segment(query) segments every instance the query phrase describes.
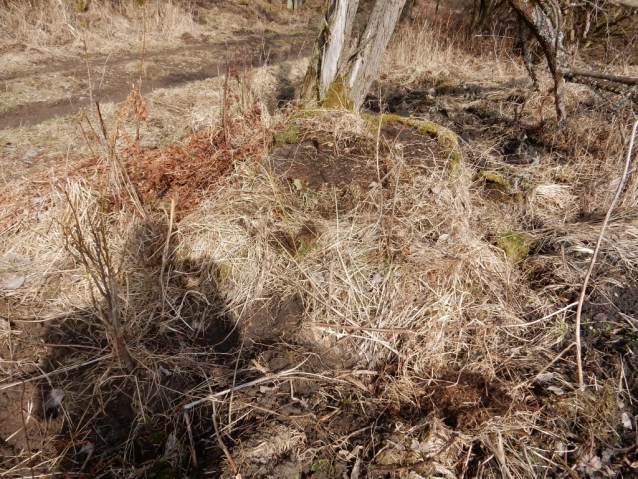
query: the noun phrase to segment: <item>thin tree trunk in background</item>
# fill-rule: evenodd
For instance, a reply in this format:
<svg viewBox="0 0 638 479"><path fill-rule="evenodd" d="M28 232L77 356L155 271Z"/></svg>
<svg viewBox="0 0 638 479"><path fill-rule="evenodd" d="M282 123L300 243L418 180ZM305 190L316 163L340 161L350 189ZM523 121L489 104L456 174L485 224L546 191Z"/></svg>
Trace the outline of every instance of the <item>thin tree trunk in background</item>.
<svg viewBox="0 0 638 479"><path fill-rule="evenodd" d="M287 0L287 9L292 10L297 10L302 8L303 6L303 1L305 0Z"/></svg>
<svg viewBox="0 0 638 479"><path fill-rule="evenodd" d="M533 33L544 52L547 62L554 81L554 93L558 124L563 125L566 118L566 114L564 98L564 86L565 82L562 71L564 66L566 54L563 45L562 16L560 7L555 1L551 0L544 10L543 4L528 0L506 0Z"/></svg>
<svg viewBox="0 0 638 479"><path fill-rule="evenodd" d="M367 25L355 49L351 48L351 33L359 0L328 0L325 20L307 71L302 91L302 99L317 102L328 108L343 108L356 111L360 108L371 85L374 80L386 49L406 0L377 0L370 15Z"/></svg>
<svg viewBox="0 0 638 479"><path fill-rule="evenodd" d="M408 22L412 21L412 14L417 0L407 0L402 10L402 12L400 16L400 22ZM438 4L438 0L437 1L437 6Z"/></svg>
<svg viewBox="0 0 638 479"><path fill-rule="evenodd" d="M400 14L406 0L377 0L365 30L359 41L358 51L349 66L346 76L349 99L352 103L352 109L359 110L372 83L376 78L378 70Z"/></svg>
<svg viewBox="0 0 638 479"><path fill-rule="evenodd" d="M343 63L343 59L350 46L350 39L359 0L327 0L325 18L310 61L302 89L302 99L312 102L321 102L325 99L330 88L336 79L339 67Z"/></svg>

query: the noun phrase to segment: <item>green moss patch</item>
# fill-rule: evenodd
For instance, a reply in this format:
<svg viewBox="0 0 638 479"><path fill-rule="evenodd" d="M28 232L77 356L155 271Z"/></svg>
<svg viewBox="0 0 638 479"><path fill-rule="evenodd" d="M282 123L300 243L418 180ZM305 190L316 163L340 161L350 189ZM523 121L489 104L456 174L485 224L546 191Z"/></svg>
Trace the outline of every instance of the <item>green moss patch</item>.
<svg viewBox="0 0 638 479"><path fill-rule="evenodd" d="M374 115L366 114L361 115L377 127L380 121L382 127L392 122L397 122L414 127L420 133L427 134L438 140L440 145L451 149L460 157L460 152L458 152L458 139L455 133L447 128L432 122L410 118L406 118L395 114Z"/></svg>
<svg viewBox="0 0 638 479"><path fill-rule="evenodd" d="M294 123L290 123L287 128L275 134L274 138L275 142L274 148L276 148L285 144L293 144L297 143L299 135L299 129Z"/></svg>
<svg viewBox="0 0 638 479"><path fill-rule="evenodd" d="M458 173L463 160L459 147L458 138L456 134L447 128L425 120L419 120L411 118L407 118L394 114L374 115L363 113L362 117L368 121L376 127L384 127L390 123L396 122L413 127L418 133L427 135L437 140L438 144L442 147L448 150L449 158L448 166L451 173Z"/></svg>
<svg viewBox="0 0 638 479"><path fill-rule="evenodd" d="M505 178L493 172L479 171L474 177L475 180L484 179L490 186L499 188L510 189L510 182Z"/></svg>
<svg viewBox="0 0 638 479"><path fill-rule="evenodd" d="M322 107L329 109L338 109L353 110L353 105L351 99L345 90L344 82L342 77L338 77L331 85L328 91L325 99L322 103Z"/></svg>
<svg viewBox="0 0 638 479"><path fill-rule="evenodd" d="M498 235L496 239L496 245L504 251L509 261L513 264L519 261L528 255L531 247L531 242L526 236L514 231L508 231Z"/></svg>

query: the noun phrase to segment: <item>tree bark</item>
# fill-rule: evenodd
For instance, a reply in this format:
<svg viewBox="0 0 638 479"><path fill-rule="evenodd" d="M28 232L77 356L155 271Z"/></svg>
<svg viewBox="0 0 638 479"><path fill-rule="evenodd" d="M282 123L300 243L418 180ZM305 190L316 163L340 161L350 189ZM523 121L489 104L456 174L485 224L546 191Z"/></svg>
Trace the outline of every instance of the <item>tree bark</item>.
<svg viewBox="0 0 638 479"><path fill-rule="evenodd" d="M566 117L564 98L564 88L565 80L562 73L565 55L565 51L563 46L562 15L560 7L555 0L545 0L541 1L529 0L507 0L512 7L538 40L546 58L554 81L554 93L557 118L560 125L564 124Z"/></svg>
<svg viewBox="0 0 638 479"><path fill-rule="evenodd" d="M351 47L352 41L350 37L359 0L328 0L325 21L317 42L314 53L307 71L302 92L302 98L307 101L315 101L328 108L343 108L356 111L360 108L371 85L376 77L378 69L396 24L406 0L377 0L370 15L367 25L355 48Z"/></svg>
<svg viewBox="0 0 638 479"><path fill-rule="evenodd" d="M347 81L347 94L352 104L352 109L359 110L372 83L376 78L378 70L400 14L406 0L377 0L369 19L368 24L359 42L358 49L351 61L346 75Z"/></svg>
<svg viewBox="0 0 638 479"><path fill-rule="evenodd" d="M287 0L287 9L292 10L297 10L302 8L303 6L303 1L305 0Z"/></svg>
<svg viewBox="0 0 638 479"><path fill-rule="evenodd" d="M327 6L324 20L306 75L302 89L302 98L307 101L322 102L326 97L330 88L337 76L339 65L343 63L345 55L344 51L350 47L350 38L359 0L327 0Z"/></svg>

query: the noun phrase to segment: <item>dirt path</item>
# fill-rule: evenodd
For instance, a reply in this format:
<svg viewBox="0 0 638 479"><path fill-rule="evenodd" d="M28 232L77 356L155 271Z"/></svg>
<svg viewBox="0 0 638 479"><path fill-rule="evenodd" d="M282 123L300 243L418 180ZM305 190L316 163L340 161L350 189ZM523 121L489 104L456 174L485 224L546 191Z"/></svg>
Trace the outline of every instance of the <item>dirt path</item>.
<svg viewBox="0 0 638 479"><path fill-rule="evenodd" d="M92 81L88 81L87 64L82 59L53 62L36 66L28 70L0 76L0 83L4 83L5 97L0 103L0 129L19 127L38 124L55 117L73 114L88 106L90 102L90 85L92 84L94 98L103 103L123 101L133 85L139 82L140 58L139 52L126 54L95 57L88 61ZM147 94L157 89L175 87L191 82L215 77L225 72L227 61L251 64L257 66L291 60L309 54L313 45L312 36L310 32L285 35L269 33L262 36L252 35L231 43L189 43L192 39L182 38L185 44L175 48L146 52L142 80L142 93Z"/></svg>

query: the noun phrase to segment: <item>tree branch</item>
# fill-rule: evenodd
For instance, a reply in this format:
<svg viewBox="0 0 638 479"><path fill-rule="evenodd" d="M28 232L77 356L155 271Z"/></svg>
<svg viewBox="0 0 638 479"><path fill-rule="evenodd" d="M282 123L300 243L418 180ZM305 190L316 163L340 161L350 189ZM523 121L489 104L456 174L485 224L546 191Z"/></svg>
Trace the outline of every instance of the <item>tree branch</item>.
<svg viewBox="0 0 638 479"><path fill-rule="evenodd" d="M573 69L564 69L563 74L567 80L571 80L577 76L598 79L621 84L634 86L638 84L638 77L630 77L610 74L591 70L577 69Z"/></svg>

